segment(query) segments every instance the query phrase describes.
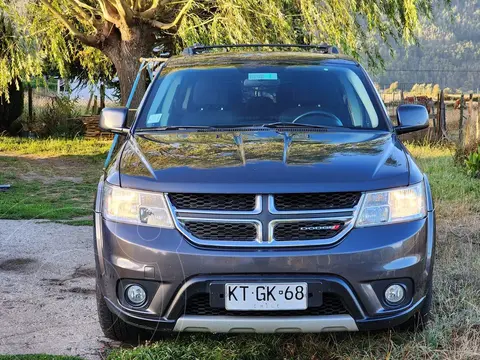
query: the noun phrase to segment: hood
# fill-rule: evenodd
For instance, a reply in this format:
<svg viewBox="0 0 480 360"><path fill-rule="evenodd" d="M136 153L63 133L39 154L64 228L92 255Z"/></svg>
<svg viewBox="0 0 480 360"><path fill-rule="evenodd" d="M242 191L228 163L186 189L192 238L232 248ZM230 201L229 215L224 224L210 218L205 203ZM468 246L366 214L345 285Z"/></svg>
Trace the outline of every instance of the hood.
<svg viewBox="0 0 480 360"><path fill-rule="evenodd" d="M315 132L287 132L265 129L265 131L219 132L157 132L133 135L127 140L120 161L120 186L154 191L171 192L272 193L299 192L366 191L409 185L409 169L407 156L403 147L395 135L387 132L358 131L350 130Z"/></svg>

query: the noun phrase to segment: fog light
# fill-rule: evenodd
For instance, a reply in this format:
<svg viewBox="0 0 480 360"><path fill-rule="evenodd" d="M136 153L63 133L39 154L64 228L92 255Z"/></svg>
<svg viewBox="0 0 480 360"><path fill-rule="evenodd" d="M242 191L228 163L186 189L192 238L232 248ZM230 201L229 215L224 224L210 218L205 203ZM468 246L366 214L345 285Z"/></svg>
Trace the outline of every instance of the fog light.
<svg viewBox="0 0 480 360"><path fill-rule="evenodd" d="M134 306L140 306L144 304L146 300L146 293L144 289L139 285L137 285L133 284L135 285L130 285L126 290L126 297L129 303Z"/></svg>
<svg viewBox="0 0 480 360"><path fill-rule="evenodd" d="M388 304L392 305L396 305L403 301L405 297L405 289L402 285L396 284L392 285L390 285L385 291L385 299Z"/></svg>

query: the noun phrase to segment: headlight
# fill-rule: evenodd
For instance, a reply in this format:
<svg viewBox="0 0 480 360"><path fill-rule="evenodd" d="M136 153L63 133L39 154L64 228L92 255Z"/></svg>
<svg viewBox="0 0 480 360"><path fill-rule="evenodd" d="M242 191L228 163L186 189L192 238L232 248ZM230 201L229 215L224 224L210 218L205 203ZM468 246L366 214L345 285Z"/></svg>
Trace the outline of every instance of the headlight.
<svg viewBox="0 0 480 360"><path fill-rule="evenodd" d="M424 183L423 181L415 185L386 191L376 192L370 192L366 193L365 199L361 208L359 216L356 223L356 227L362 227L409 221L419 219L426 216L426 200Z"/></svg>
<svg viewBox="0 0 480 360"><path fill-rule="evenodd" d="M161 193L146 192L122 188L105 183L103 197L103 214L104 218L118 222L129 223L139 225L151 226L165 228L173 228L173 222L163 194Z"/></svg>

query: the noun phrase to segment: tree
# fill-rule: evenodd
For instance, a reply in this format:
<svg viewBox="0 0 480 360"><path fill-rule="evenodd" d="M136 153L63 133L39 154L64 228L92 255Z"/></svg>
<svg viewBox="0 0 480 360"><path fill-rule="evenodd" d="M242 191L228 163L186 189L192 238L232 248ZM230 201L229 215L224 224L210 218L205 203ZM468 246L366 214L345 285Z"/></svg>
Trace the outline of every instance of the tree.
<svg viewBox="0 0 480 360"><path fill-rule="evenodd" d="M28 68L29 64L27 59L23 58L23 51L18 51L22 44L15 44L19 47L13 46L6 40L16 35L16 30L7 16L0 11L0 54L7 54L12 57L10 61L5 57L0 58L0 88L6 87L7 91L0 92L0 133L6 131L13 134L15 132L12 128L12 123L22 114L24 105L24 96L22 83L19 74L24 72L33 73L40 69ZM20 66L15 67L11 64L15 60L19 61Z"/></svg>
<svg viewBox="0 0 480 360"><path fill-rule="evenodd" d="M28 50L31 56L39 54L57 63L60 71L64 71L71 55L77 55L69 40L67 33L78 41L82 49L93 48L98 50L97 57L104 56L113 63L121 84L121 94L123 104L136 76L139 56L150 56L153 47L160 45L169 51L175 51L185 44L197 42L206 43L291 42L310 43L327 42L339 45L344 52L358 58L364 56L370 65L382 65L378 47L379 40L384 43L404 41L408 43L414 42L420 16L430 17L433 0L403 0L393 1L361 0L209 0L41 0L28 2L27 10L22 12L8 0L0 0L0 5L23 26L23 36L37 40ZM141 81L141 88L146 83Z"/></svg>

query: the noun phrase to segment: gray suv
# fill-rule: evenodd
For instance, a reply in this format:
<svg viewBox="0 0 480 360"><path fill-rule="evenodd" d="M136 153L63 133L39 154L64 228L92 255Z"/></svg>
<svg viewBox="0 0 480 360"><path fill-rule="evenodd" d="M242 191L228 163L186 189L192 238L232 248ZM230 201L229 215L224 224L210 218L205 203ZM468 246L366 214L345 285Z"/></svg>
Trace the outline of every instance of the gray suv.
<svg viewBox="0 0 480 360"><path fill-rule="evenodd" d="M417 105L400 105L394 126L368 74L354 59L340 55L333 46L298 46L301 51L258 51L259 45L241 45L255 51L224 51L236 46L197 46L187 49L182 56L170 57L157 69L131 126L127 127L128 108L103 109L100 126L119 135L98 187L95 206L95 247L97 271L97 299L100 324L106 336L120 340L135 339L146 331L243 332L312 332L365 330L403 326L418 328L426 322L432 300L432 275L435 244L435 213L428 180L397 136L428 127L427 109Z"/></svg>

